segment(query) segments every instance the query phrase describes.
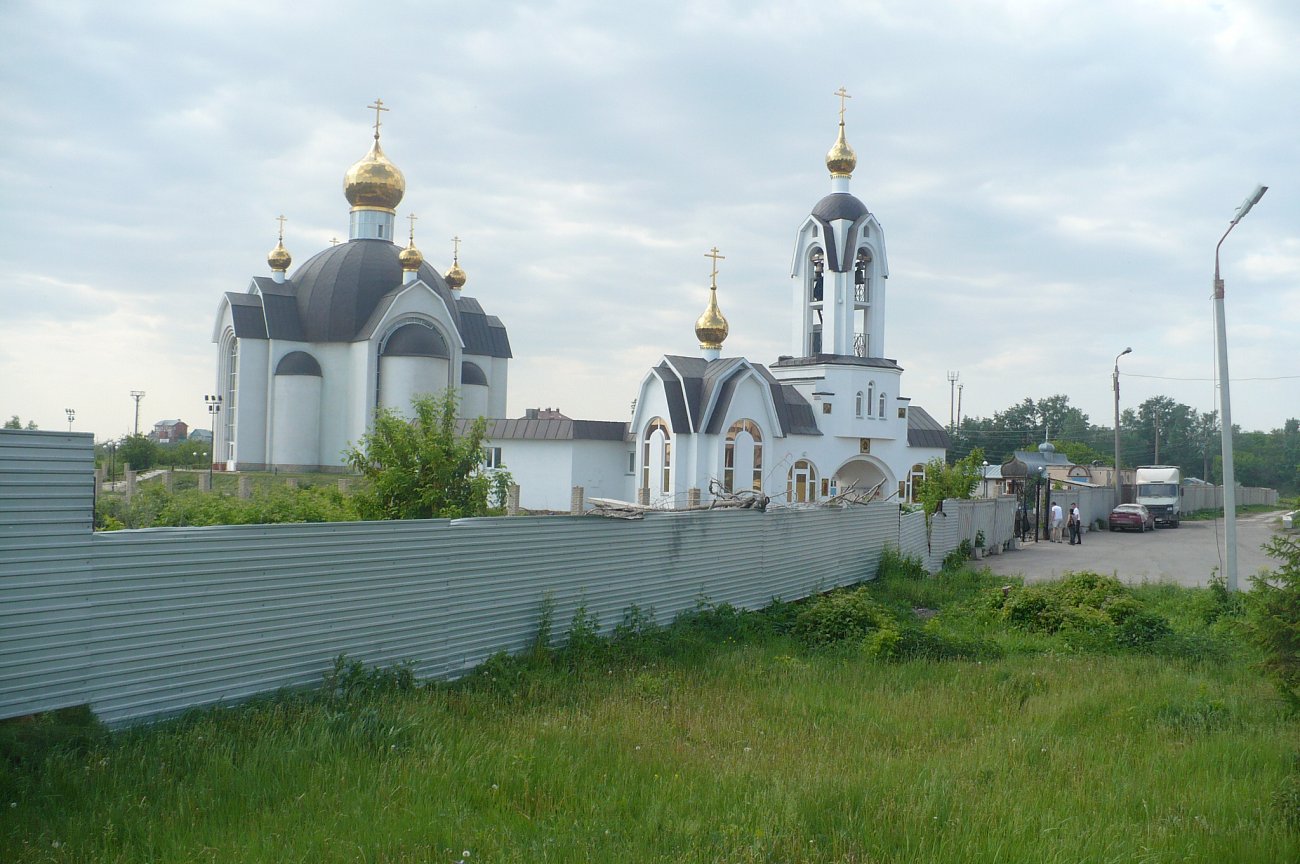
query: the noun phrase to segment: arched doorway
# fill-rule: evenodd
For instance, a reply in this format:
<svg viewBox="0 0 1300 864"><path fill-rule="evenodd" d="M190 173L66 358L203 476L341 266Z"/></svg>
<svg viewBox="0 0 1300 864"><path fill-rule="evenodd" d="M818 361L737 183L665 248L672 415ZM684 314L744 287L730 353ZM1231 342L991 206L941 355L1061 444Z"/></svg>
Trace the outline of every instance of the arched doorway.
<svg viewBox="0 0 1300 864"><path fill-rule="evenodd" d="M852 458L842 465L835 474L835 486L841 494L852 487L857 494L865 494L876 488L877 497L886 498L894 492L896 484L892 474L884 463L868 455L863 455Z"/></svg>

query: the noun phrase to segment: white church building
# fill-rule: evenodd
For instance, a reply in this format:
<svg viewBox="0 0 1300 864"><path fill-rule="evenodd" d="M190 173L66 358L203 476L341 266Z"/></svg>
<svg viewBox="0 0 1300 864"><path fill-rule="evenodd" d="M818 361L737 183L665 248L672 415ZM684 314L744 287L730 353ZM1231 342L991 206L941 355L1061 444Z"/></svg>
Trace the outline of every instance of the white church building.
<svg viewBox="0 0 1300 864"><path fill-rule="evenodd" d="M464 416L505 416L510 345L504 325L461 290L467 278L456 259L444 277L426 262L414 243L413 221L406 247L394 243L396 208L406 191L403 173L383 154L379 140L381 102L377 102L374 140L369 152L345 174L344 195L351 206L349 239L319 252L288 275L291 258L283 244L283 220L279 242L268 257L271 277L254 277L244 293L227 292L219 303L212 338L217 347L217 395L222 400L213 445L213 462L226 470L343 470L343 452L366 432L377 408L391 408L407 414L414 396L457 388Z"/></svg>
<svg viewBox="0 0 1300 864"><path fill-rule="evenodd" d="M884 233L877 219L848 188L857 158L846 140L842 104L838 137L826 159L832 188L798 225L791 271L790 352L769 366L722 354L729 327L718 305L716 248L707 308L696 324L699 356L665 355L640 381L631 422L574 420L552 410L530 409L523 418L505 418L509 343L503 323L461 292L466 277L456 262L444 277L423 261L411 235L404 249L393 242L395 213L406 187L401 173L380 151L377 101L374 144L346 174L344 191L351 208L349 241L318 253L289 276L283 234L268 259L273 275L254 278L246 291L223 296L213 333L223 407L213 451L219 466L232 470L342 470L342 451L364 434L377 408L406 409L415 395L457 388L463 418L489 417L487 471L504 465L520 488L520 506L535 510L568 510L574 485L591 497L614 498L669 508L711 500L710 486L734 493L757 491L780 503L816 502L849 490L908 502L928 460L944 456L950 440L942 426L902 394L902 366L885 356L887 261Z"/></svg>

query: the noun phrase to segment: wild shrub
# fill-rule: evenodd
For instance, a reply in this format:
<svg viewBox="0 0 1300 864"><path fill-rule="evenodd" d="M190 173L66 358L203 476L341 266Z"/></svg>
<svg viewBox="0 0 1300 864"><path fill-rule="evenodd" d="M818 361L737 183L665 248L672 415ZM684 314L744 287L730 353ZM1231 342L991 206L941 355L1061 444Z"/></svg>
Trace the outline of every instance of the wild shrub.
<svg viewBox="0 0 1300 864"><path fill-rule="evenodd" d="M919 556L911 555L904 555L897 546L888 545L883 548L877 574L877 579L925 579L928 575Z"/></svg>
<svg viewBox="0 0 1300 864"><path fill-rule="evenodd" d="M943 571L953 572L962 569L970 559L973 553L973 548L970 539L963 539L954 550L949 553L943 558L941 566Z"/></svg>
<svg viewBox="0 0 1300 864"><path fill-rule="evenodd" d="M860 642L871 632L893 622L889 614L871 595L866 586L851 590L836 591L813 599L797 616L793 635L805 646L816 649L850 641Z"/></svg>
<svg viewBox="0 0 1300 864"><path fill-rule="evenodd" d="M1259 666L1294 711L1300 711L1300 538L1279 534L1273 536L1264 547L1268 554L1281 562L1279 567L1252 578L1253 588L1247 599L1246 631L1249 639L1263 653Z"/></svg>
<svg viewBox="0 0 1300 864"><path fill-rule="evenodd" d="M346 703L370 698L378 695L413 691L417 685L413 662L409 661L385 667L368 667L359 660L340 654L335 658L333 667L325 673L321 691L327 701L333 703Z"/></svg>
<svg viewBox="0 0 1300 864"><path fill-rule="evenodd" d="M1048 634L1063 633L1069 635L1074 646L1098 649L1109 643L1125 648L1148 649L1173 633L1167 618L1149 608L1134 596L1130 590L1115 578L1087 572L1071 574L1059 583L1044 583L990 594L990 604L1010 626L1027 631Z"/></svg>

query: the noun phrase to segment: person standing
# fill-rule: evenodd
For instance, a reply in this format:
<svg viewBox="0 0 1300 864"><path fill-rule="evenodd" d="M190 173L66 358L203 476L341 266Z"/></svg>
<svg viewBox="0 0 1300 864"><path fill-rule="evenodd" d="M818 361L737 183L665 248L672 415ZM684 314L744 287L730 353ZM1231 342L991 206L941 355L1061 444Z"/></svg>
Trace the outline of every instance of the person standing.
<svg viewBox="0 0 1300 864"><path fill-rule="evenodd" d="M1081 545L1081 514L1076 501L1071 503L1068 524L1070 535L1070 545Z"/></svg>
<svg viewBox="0 0 1300 864"><path fill-rule="evenodd" d="M1063 510L1058 502L1053 501L1051 505L1050 538L1052 542L1062 543L1062 529L1064 517Z"/></svg>

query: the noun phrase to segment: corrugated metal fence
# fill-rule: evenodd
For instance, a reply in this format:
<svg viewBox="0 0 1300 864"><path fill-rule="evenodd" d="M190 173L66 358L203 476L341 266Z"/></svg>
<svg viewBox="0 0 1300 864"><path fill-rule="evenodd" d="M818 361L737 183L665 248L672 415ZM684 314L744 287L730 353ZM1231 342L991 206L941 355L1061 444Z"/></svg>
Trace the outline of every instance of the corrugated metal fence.
<svg viewBox="0 0 1300 864"><path fill-rule="evenodd" d="M120 724L318 681L338 653L375 665L411 660L422 677L453 677L499 651L520 651L536 636L542 606L553 603L556 631L563 632L581 604L609 630L632 604L653 612L662 623L704 601L757 609L777 597L791 599L875 576L882 548L894 543L933 567L963 539L982 529L991 545L1009 539L1014 501L947 502L927 543L923 513L902 514L894 504L801 510L664 512L636 521L567 517L168 528L91 534L93 458L91 436L31 432L0 436L0 718L88 703L105 722Z"/></svg>

